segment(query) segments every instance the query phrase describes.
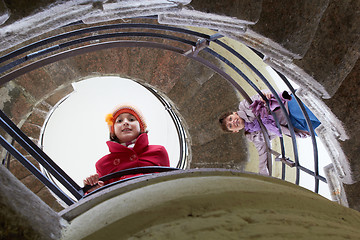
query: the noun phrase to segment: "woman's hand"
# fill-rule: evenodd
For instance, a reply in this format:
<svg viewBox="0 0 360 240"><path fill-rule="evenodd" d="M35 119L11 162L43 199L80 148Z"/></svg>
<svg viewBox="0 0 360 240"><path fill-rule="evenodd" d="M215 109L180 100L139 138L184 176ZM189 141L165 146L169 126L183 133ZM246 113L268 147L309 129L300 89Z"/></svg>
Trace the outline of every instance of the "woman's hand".
<svg viewBox="0 0 360 240"><path fill-rule="evenodd" d="M104 182L103 181L99 181L99 175L97 174L93 174L95 175L92 175L83 180L84 185L88 185L93 186L97 184L98 185L94 187L89 190L88 193L93 191L103 186L104 186Z"/></svg>

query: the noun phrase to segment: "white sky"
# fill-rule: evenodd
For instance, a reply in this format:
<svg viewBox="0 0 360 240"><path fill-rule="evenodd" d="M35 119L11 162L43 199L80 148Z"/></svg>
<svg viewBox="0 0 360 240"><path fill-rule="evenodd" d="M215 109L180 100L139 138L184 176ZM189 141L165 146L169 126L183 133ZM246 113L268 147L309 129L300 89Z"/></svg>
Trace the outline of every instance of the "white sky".
<svg viewBox="0 0 360 240"><path fill-rule="evenodd" d="M95 162L105 155L109 153L106 143L109 139L109 133L107 124L105 121L105 115L111 112L117 105L124 104L128 104L136 106L142 113L148 126L149 144L154 145L163 145L167 150L169 155L171 167L176 167L179 160L180 149L177 132L172 120L165 108L157 98L145 88L139 84L131 80L117 77L98 77L75 83L73 86L75 90L69 97L57 107L49 119L48 123L44 131L43 142L43 149L71 178L81 186L83 186L82 180L89 175L96 173L95 166Z"/></svg>

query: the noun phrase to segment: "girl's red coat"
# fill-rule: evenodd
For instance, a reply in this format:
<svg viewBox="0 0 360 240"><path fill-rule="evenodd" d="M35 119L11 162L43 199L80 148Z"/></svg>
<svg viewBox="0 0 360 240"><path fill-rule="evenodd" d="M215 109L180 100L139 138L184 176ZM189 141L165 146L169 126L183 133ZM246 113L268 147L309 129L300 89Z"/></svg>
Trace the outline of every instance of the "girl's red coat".
<svg viewBox="0 0 360 240"><path fill-rule="evenodd" d="M163 146L159 145L148 145L148 137L146 133L142 133L137 139L133 148L129 148L120 144L116 142L108 141L107 144L109 148L110 154L106 155L96 162L96 170L100 177L115 172L126 169L138 167L153 166L169 166L169 159L168 154L166 150ZM105 183L105 184L119 180L135 176L136 175L127 175L120 178L111 180Z"/></svg>

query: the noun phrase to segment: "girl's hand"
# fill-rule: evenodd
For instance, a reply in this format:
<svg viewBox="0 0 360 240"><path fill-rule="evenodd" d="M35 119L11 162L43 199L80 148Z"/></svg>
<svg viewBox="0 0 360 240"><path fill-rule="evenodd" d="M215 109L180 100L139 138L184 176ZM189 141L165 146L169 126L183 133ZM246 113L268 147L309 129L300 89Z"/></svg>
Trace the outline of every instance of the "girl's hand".
<svg viewBox="0 0 360 240"><path fill-rule="evenodd" d="M87 193L89 193L103 186L104 186L104 182L103 181L99 181L99 175L97 174L93 174L95 175L92 175L83 180L84 185L89 185L94 187L87 191ZM93 186L95 185L97 186Z"/></svg>
<svg viewBox="0 0 360 240"><path fill-rule="evenodd" d="M84 185L88 185L93 186L97 184L101 186L104 186L104 182L103 181L99 181L99 175L97 174L93 174L95 175L92 175L83 180Z"/></svg>
<svg viewBox="0 0 360 240"><path fill-rule="evenodd" d="M273 96L272 93L264 92L263 91L263 95L268 99L269 99ZM265 99L261 98L261 100L264 104L265 103Z"/></svg>
<svg viewBox="0 0 360 240"><path fill-rule="evenodd" d="M301 138L306 138L310 136L311 136L309 132L307 131L296 129L296 131L297 135Z"/></svg>

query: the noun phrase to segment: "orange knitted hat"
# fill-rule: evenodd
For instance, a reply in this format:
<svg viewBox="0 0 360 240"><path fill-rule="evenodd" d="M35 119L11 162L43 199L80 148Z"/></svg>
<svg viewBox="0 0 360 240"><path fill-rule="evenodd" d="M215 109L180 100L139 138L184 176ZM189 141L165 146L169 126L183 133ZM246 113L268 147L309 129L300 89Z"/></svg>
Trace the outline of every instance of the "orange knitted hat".
<svg viewBox="0 0 360 240"><path fill-rule="evenodd" d="M129 105L121 105L117 107L116 107L113 112L106 115L105 120L107 122L111 134L114 134L114 123L118 116L123 113L128 113L132 115L136 118L139 123L140 127L140 132L143 133L146 131L147 126L143 117L140 111L134 107Z"/></svg>

